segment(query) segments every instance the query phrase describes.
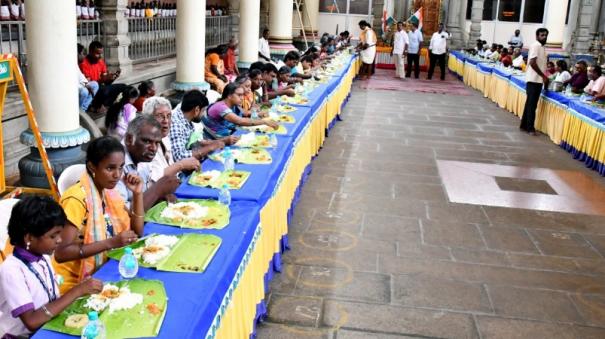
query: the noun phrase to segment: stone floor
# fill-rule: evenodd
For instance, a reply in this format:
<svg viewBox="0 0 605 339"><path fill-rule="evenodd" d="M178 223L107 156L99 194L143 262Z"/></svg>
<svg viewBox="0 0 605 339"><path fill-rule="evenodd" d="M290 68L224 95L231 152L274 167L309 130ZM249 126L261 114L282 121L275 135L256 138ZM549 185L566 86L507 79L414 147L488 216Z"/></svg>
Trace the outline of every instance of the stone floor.
<svg viewBox="0 0 605 339"><path fill-rule="evenodd" d="M351 99L313 166L313 173L304 190L289 232L292 249L283 256L284 270L272 280L267 321L257 329L260 338L605 338L605 217L601 215L605 180L586 168L544 136L534 137L518 132L518 119L475 92L468 96L443 95L388 91L365 91L356 83ZM579 209L589 214L561 213L550 199L560 195L575 207L590 204L598 207ZM528 209L512 208L500 197L511 192L513 199L526 199ZM459 195L476 198L464 203L454 203ZM459 164L458 173L447 166Z"/></svg>

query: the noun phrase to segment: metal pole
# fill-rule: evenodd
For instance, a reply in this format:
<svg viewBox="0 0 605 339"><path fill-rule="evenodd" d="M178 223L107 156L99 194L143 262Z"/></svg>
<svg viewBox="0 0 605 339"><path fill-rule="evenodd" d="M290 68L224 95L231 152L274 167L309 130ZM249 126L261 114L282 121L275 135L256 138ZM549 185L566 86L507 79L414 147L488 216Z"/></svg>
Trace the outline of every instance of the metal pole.
<svg viewBox="0 0 605 339"><path fill-rule="evenodd" d="M347 0L345 20L345 30L349 31L350 20L349 16L350 8L350 0Z"/></svg>
<svg viewBox="0 0 605 339"><path fill-rule="evenodd" d="M368 21L373 27L372 13L372 9L373 1L371 0L369 0L368 5Z"/></svg>

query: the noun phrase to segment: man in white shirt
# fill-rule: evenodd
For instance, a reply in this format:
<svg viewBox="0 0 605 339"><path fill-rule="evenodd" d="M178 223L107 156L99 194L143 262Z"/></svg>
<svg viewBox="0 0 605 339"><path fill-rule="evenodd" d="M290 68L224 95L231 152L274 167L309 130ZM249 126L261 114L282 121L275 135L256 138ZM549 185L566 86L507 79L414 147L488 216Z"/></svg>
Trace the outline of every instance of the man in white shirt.
<svg viewBox="0 0 605 339"><path fill-rule="evenodd" d="M440 79L445 81L445 59L447 51L447 40L450 36L448 32L444 30L444 25L440 22L438 31L433 34L431 39L429 48L430 58L430 65L428 75L428 80L431 80L433 75L436 64L439 63L441 74Z"/></svg>
<svg viewBox="0 0 605 339"><path fill-rule="evenodd" d="M259 40L259 60L267 62L271 62L270 52L270 48L268 40L269 36L269 29L265 28L263 31L262 37Z"/></svg>
<svg viewBox="0 0 605 339"><path fill-rule="evenodd" d="M520 31L521 30L517 29L514 34L510 39L508 43L511 47L518 48L522 48L523 46L523 39L521 35L520 36Z"/></svg>
<svg viewBox="0 0 605 339"><path fill-rule="evenodd" d="M528 56L528 65L526 75L526 91L527 97L521 122L520 129L532 135L536 135L534 124L535 120L535 113L541 93L543 87L548 88L549 79L545 73L547 62L546 52L544 46L547 40L549 32L546 28L539 28L536 32L536 41L530 46Z"/></svg>
<svg viewBox="0 0 605 339"><path fill-rule="evenodd" d="M407 58L407 65L406 76L409 77L411 76L412 67L414 67L414 75L417 80L420 72L419 61L419 57L422 41L423 43L423 36L418 27L418 23L412 23L411 29L408 33L408 38L409 44Z"/></svg>
<svg viewBox="0 0 605 339"><path fill-rule="evenodd" d="M405 70L404 66L405 62L405 58L408 52L409 40L407 32L403 28L403 22L399 21L397 24L397 32L395 32L393 39L393 47L392 54L396 68L396 73L395 77L398 78L405 79Z"/></svg>

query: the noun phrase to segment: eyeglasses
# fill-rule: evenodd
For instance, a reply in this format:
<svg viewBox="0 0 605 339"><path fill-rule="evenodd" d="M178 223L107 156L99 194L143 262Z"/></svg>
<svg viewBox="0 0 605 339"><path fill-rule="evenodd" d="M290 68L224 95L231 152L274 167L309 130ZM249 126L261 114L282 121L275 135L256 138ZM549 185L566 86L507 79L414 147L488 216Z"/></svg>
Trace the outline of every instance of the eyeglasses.
<svg viewBox="0 0 605 339"><path fill-rule="evenodd" d="M170 121L171 119L171 114L154 114L154 118L157 120L162 121Z"/></svg>

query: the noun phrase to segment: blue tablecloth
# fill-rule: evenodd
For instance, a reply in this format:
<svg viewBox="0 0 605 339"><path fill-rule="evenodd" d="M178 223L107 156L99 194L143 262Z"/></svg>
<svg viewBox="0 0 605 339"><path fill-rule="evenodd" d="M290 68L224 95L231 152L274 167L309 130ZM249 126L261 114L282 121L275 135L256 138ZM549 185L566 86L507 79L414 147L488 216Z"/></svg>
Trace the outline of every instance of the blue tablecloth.
<svg viewBox="0 0 605 339"><path fill-rule="evenodd" d="M498 67L493 67L492 73L496 74L499 77L506 80L510 79L512 75L510 72L504 69L502 69Z"/></svg>
<svg viewBox="0 0 605 339"><path fill-rule="evenodd" d="M494 68L494 64L486 63L479 63L478 66L479 71L483 73L488 74L492 73Z"/></svg>
<svg viewBox="0 0 605 339"><path fill-rule="evenodd" d="M210 326L231 284L259 226L259 218L260 206L256 203L244 201L238 201L231 204L231 219L229 225L221 230L211 230L197 231L149 223L145 224L145 233L178 234L195 232L216 235L222 238L222 244L205 272L201 274L159 272L150 268L140 268L137 277L145 279L157 279L163 281L169 301L165 318L158 337L163 338L202 338ZM120 280L117 261L111 260L93 276L104 281L116 281ZM41 330L33 338L74 338L67 335L49 331Z"/></svg>
<svg viewBox="0 0 605 339"><path fill-rule="evenodd" d="M587 103L585 103L579 100L570 100L568 104L569 108L590 119L593 121L598 123L602 125L605 124L605 111L601 108L595 107Z"/></svg>
<svg viewBox="0 0 605 339"><path fill-rule="evenodd" d="M278 136L278 146L276 149L268 148L273 160L271 164L261 164L257 165L239 164L234 165L236 169L251 172L250 176L241 189L230 191L233 200L245 200L258 202L262 206L270 197L278 179L291 152L291 137ZM185 179L176 192L177 197L182 198L217 198L219 190L190 185ZM207 159L202 164L203 171L218 170L222 171L224 167L222 163Z"/></svg>
<svg viewBox="0 0 605 339"><path fill-rule="evenodd" d="M514 75L510 77L510 81L515 85L524 91L525 91L526 87L526 85L525 76Z"/></svg>
<svg viewBox="0 0 605 339"><path fill-rule="evenodd" d="M549 91L543 91L542 95L547 98L556 102L562 105L568 105L572 101L578 100L578 98L576 97L570 97L561 92Z"/></svg>

